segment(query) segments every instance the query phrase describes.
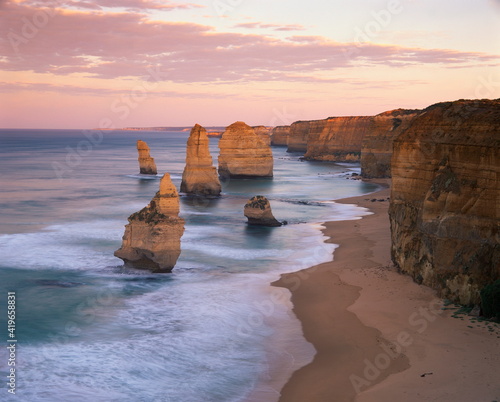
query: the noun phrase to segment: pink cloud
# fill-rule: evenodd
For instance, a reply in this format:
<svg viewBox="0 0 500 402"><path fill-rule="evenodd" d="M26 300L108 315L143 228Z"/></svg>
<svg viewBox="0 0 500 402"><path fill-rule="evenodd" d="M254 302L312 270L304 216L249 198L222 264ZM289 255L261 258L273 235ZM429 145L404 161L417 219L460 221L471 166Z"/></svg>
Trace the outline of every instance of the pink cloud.
<svg viewBox="0 0 500 402"><path fill-rule="evenodd" d="M262 23L254 22L250 22L246 23L242 23L235 25L236 28L257 29L257 28L264 29L268 28L272 29L276 31L293 31L304 30L305 28L304 26L296 24L287 24L283 25L277 24Z"/></svg>
<svg viewBox="0 0 500 402"><path fill-rule="evenodd" d="M316 36L293 36L287 39L279 39L264 35L218 32L210 26L183 22L162 22L149 20L146 15L138 12L115 12L64 10L59 9L55 13L21 4L6 3L6 17L0 29L0 55L0 69L8 71L30 71L60 75L81 73L100 78L139 77L146 75L148 66L161 66L162 80L178 82L212 82L267 81L277 80L290 81L314 79L318 72L327 72L361 66L384 66L397 67L424 64L444 66L475 66L496 61L498 56L475 52L466 52L447 49L426 49L387 45L348 43L340 43ZM92 4L120 4L130 6L150 7L152 2L148 0L100 0L86 2L88 6ZM36 15L45 16L29 36L25 35L27 20L32 26ZM42 4L37 1L32 1L28 4Z"/></svg>

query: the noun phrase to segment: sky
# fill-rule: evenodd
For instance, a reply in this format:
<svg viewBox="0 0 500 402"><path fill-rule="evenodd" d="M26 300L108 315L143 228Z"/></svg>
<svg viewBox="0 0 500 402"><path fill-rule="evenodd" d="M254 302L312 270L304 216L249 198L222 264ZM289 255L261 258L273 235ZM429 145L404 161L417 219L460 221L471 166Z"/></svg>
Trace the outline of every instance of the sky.
<svg viewBox="0 0 500 402"><path fill-rule="evenodd" d="M422 108L437 102L464 99L500 98L500 0L192 0L188 1L132 0L0 0L0 127L66 129L177 126L226 126L236 121L244 121L248 124L273 126L290 124L294 121L320 119L332 116L371 115L398 108Z"/></svg>

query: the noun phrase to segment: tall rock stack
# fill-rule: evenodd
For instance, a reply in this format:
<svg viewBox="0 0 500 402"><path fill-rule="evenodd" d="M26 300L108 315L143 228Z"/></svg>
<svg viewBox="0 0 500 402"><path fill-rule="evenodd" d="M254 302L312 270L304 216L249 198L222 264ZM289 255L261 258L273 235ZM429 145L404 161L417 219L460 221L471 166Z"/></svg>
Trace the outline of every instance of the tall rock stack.
<svg viewBox="0 0 500 402"><path fill-rule="evenodd" d="M150 150L146 142L141 140L137 141L138 158L140 169L140 174L157 175L157 168L154 159L150 155Z"/></svg>
<svg viewBox="0 0 500 402"><path fill-rule="evenodd" d="M361 176L368 178L384 178L391 177L391 161L393 141L401 133L408 128L412 121L422 110L413 110L397 109L389 111L374 116L371 129L365 135L362 143L361 156Z"/></svg>
<svg viewBox="0 0 500 402"><path fill-rule="evenodd" d="M307 139L307 151L303 158L310 160L314 160L344 162L354 162L360 160L363 137L371 130L373 120L373 116L352 116L350 117L331 117L327 119L310 122L309 132Z"/></svg>
<svg viewBox="0 0 500 402"><path fill-rule="evenodd" d="M389 211L392 241L392 260L401 270L409 274L417 281L438 290L440 296L465 304L478 303L480 299L480 290L486 285L500 278L500 100L459 100L430 106L414 119L410 127L394 140L392 160L392 191Z"/></svg>
<svg viewBox="0 0 500 402"><path fill-rule="evenodd" d="M273 155L269 143L265 141L249 126L242 122L236 122L227 127L219 142L219 175L223 177L232 177L236 178L253 177L273 177Z"/></svg>
<svg viewBox="0 0 500 402"><path fill-rule="evenodd" d="M270 129L265 126L261 125L259 126L254 126L252 127L257 135L267 144L270 145L271 143Z"/></svg>
<svg viewBox="0 0 500 402"><path fill-rule="evenodd" d="M113 254L123 260L126 266L141 269L146 269L156 272L171 272L181 252L180 241L184 231L184 219L179 217L179 199L177 191L170 178L170 174L165 174L161 180L159 190L148 205L140 211L133 214L128 218L129 224L126 225L121 248Z"/></svg>
<svg viewBox="0 0 500 402"><path fill-rule="evenodd" d="M206 130L201 125L196 124L191 131L187 144L186 157L186 165L183 173L180 191L191 194L202 196L216 196L220 195L221 189L221 185L218 177L216 168L212 165L212 159L209 149L209 140Z"/></svg>

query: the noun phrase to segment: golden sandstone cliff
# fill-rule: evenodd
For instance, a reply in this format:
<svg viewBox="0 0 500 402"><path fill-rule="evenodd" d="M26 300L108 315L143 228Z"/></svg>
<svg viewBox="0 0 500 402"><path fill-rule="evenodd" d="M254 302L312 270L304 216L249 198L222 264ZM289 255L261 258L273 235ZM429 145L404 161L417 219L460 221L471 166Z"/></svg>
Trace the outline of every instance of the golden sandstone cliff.
<svg viewBox="0 0 500 402"><path fill-rule="evenodd" d="M277 126L272 129L271 140L271 145L278 146L287 146L288 144L288 139L290 132L290 126Z"/></svg>
<svg viewBox="0 0 500 402"><path fill-rule="evenodd" d="M268 140L263 139L262 135L257 134L253 128L242 122L236 122L227 127L219 142L219 146L220 152L218 161L219 165L219 175L223 177L273 177L273 157L269 142Z"/></svg>
<svg viewBox="0 0 500 402"><path fill-rule="evenodd" d="M218 177L217 170L213 165L209 149L209 140L206 130L201 125L196 124L191 131L187 142L186 155L186 165L182 177L180 191L191 194L203 196L216 196L220 195L221 189L221 185Z"/></svg>
<svg viewBox="0 0 500 402"><path fill-rule="evenodd" d="M364 136L371 130L373 118L372 116L352 116L350 117L331 117L327 119L314 121L310 122L309 134L307 141L307 151L304 158L310 160L319 160L328 161L347 162L360 161L361 147Z"/></svg>
<svg viewBox="0 0 500 402"><path fill-rule="evenodd" d="M128 218L129 224L126 225L121 248L113 254L123 260L126 266L142 269L146 269L156 272L170 272L175 265L181 252L180 241L184 231L184 219L179 217L179 199L177 191L170 178L170 174L165 174L161 180L159 190L148 205L140 211L133 214Z"/></svg>
<svg viewBox="0 0 500 402"><path fill-rule="evenodd" d="M483 286L500 278L500 100L459 101L436 104L425 109L395 141L392 159L392 190L390 210L393 261L402 271L411 275L416 281L437 289L441 296L464 304L479 303L479 291Z"/></svg>
<svg viewBox="0 0 500 402"><path fill-rule="evenodd" d="M397 109L379 114L373 117L370 129L366 132L362 142L361 153L361 175L366 178L382 178L391 177L391 165L392 147L394 139L409 126L411 122L420 112L420 110L413 110Z"/></svg>
<svg viewBox="0 0 500 402"><path fill-rule="evenodd" d="M157 168L154 159L150 155L150 150L146 142L139 140L137 142L138 158L140 169L140 174L144 174L157 175Z"/></svg>
<svg viewBox="0 0 500 402"><path fill-rule="evenodd" d="M287 144L288 145L287 152L306 152L307 150L309 131L311 121L298 121L291 124L290 127L288 139Z"/></svg>

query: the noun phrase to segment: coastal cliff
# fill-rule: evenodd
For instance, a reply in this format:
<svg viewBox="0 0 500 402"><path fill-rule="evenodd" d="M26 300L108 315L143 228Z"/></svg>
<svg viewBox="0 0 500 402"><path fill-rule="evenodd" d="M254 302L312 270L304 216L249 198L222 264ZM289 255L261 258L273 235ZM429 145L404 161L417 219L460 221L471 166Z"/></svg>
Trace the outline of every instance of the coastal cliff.
<svg viewBox="0 0 500 402"><path fill-rule="evenodd" d="M190 194L205 196L218 196L221 191L221 185L217 174L217 170L212 163L212 157L209 150L209 140L206 129L197 124L192 129L187 142L186 155L186 165L182 177L180 191Z"/></svg>
<svg viewBox="0 0 500 402"><path fill-rule="evenodd" d="M499 231L500 207L500 100L464 100L436 104L429 107L416 117L408 128L394 140L392 160L392 192L389 212L391 225L392 247L391 253L394 264L417 281L438 290L440 296L464 304L478 303L480 299L480 290L487 284L500 278L500 235Z"/></svg>
<svg viewBox="0 0 500 402"><path fill-rule="evenodd" d="M155 175L157 174L157 168L154 159L150 155L150 151L149 147L146 142L141 140L137 140L138 159L140 168L140 174L144 174Z"/></svg>
<svg viewBox="0 0 500 402"><path fill-rule="evenodd" d="M287 152L307 152L307 146L309 133L310 121L298 121L291 124L287 143Z"/></svg>
<svg viewBox="0 0 500 402"><path fill-rule="evenodd" d="M242 122L236 122L227 127L219 142L219 146L220 152L218 161L219 165L219 175L225 177L273 177L273 157L269 142L261 135L257 134L253 128Z"/></svg>
<svg viewBox="0 0 500 402"><path fill-rule="evenodd" d="M352 116L350 117L331 117L327 119L314 121L310 122L309 133L307 139L307 149L304 158L308 160L347 162L360 161L360 158L363 138L371 129L373 121L373 116Z"/></svg>
<svg viewBox="0 0 500 402"><path fill-rule="evenodd" d="M418 114L421 110L413 110L398 109L389 111L374 116L371 127L366 133L362 141L361 156L361 176L367 178L384 178L391 177L391 165L392 147L394 139L409 126L411 122Z"/></svg>
<svg viewBox="0 0 500 402"><path fill-rule="evenodd" d="M271 145L276 146L287 146L288 144L288 138L290 134L290 126L278 126L273 128L271 136Z"/></svg>
<svg viewBox="0 0 500 402"><path fill-rule="evenodd" d="M170 178L170 174L165 174L161 180L159 190L148 205L140 211L133 214L128 218L129 224L126 225L121 248L115 251L114 255L123 260L126 266L141 269L146 269L156 272L170 272L175 265L181 252L180 241L184 231L184 219L179 217L179 199L177 191Z"/></svg>

